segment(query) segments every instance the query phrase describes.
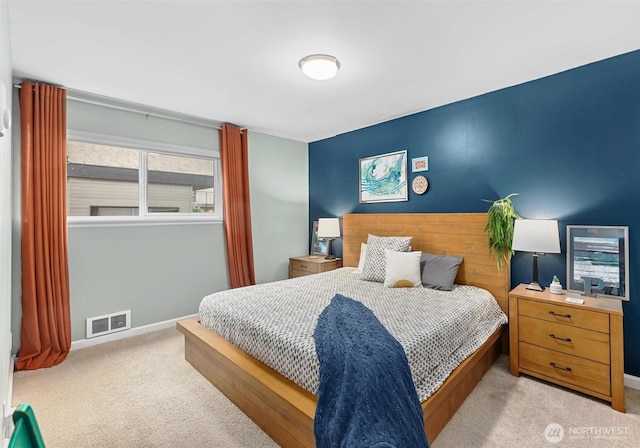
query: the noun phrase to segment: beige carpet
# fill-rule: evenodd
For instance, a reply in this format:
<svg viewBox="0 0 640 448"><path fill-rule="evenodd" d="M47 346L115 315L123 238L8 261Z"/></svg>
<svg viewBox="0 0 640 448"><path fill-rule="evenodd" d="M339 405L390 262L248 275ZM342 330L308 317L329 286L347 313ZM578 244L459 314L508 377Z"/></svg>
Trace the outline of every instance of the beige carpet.
<svg viewBox="0 0 640 448"><path fill-rule="evenodd" d="M182 335L173 328L75 351L60 366L33 372L17 372L14 377L14 405L27 402L33 406L48 448L135 447L174 447L267 448L278 446L184 360ZM508 373L508 357L502 356L486 375L433 444L432 448L493 447L531 448L536 447L640 447L640 391L626 389L627 414L615 412L605 403L525 377L515 378ZM549 424L557 424L555 434L554 444L545 438L545 430Z"/></svg>

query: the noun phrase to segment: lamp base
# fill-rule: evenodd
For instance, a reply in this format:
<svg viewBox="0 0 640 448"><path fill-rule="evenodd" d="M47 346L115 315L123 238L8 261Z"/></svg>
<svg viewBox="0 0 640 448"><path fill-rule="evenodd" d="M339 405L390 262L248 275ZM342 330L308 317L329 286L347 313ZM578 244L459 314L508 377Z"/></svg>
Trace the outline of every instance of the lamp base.
<svg viewBox="0 0 640 448"><path fill-rule="evenodd" d="M526 286L527 291L528 290L532 290L541 292L544 291L545 288L538 283L537 282L533 282Z"/></svg>
<svg viewBox="0 0 640 448"><path fill-rule="evenodd" d="M540 292L544 291L545 288L539 284L538 269L538 253L533 252L533 263L532 282L528 285L526 287L527 290L531 290Z"/></svg>
<svg viewBox="0 0 640 448"><path fill-rule="evenodd" d="M332 256L332 242L334 238L327 238L327 254L325 257L325 259L330 260L332 260L336 258L333 254Z"/></svg>

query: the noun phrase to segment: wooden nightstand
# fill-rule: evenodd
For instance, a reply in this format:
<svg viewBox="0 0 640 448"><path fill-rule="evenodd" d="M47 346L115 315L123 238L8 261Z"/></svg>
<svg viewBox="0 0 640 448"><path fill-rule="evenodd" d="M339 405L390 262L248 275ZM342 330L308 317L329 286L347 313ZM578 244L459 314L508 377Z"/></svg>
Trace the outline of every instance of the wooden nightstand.
<svg viewBox="0 0 640 448"><path fill-rule="evenodd" d="M624 389L623 317L621 301L617 300L575 296L584 299L584 304L574 304L566 302L566 291L559 295L551 294L548 288L541 292L527 290L526 285L521 284L509 293L510 373L518 377L521 372L610 402L613 409L625 412Z"/></svg>
<svg viewBox="0 0 640 448"><path fill-rule="evenodd" d="M294 257L289 259L289 278L293 278L308 275L334 270L342 266L342 259L338 258L330 260L325 259L323 255L310 255L308 256Z"/></svg>

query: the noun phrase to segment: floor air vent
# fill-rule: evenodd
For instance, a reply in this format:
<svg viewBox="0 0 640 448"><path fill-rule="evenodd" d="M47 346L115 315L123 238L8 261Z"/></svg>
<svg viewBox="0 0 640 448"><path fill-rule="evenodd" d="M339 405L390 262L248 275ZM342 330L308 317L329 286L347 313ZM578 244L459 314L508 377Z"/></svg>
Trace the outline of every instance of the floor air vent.
<svg viewBox="0 0 640 448"><path fill-rule="evenodd" d="M88 318L86 322L86 339L104 335L132 328L131 327L131 311L129 310Z"/></svg>

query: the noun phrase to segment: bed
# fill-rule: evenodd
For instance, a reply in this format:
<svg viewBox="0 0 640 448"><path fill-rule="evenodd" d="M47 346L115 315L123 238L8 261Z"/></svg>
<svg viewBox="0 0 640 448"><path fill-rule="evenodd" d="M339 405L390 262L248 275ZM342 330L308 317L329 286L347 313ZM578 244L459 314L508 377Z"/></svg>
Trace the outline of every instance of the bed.
<svg viewBox="0 0 640 448"><path fill-rule="evenodd" d="M185 358L279 444L286 447L314 447L313 426L316 399L312 392L313 384L302 387L234 345L215 332L203 326L197 318L178 322L178 329L185 334ZM504 312L508 315L509 268L505 265L499 272L494 261L489 255L484 227L486 220L486 214L351 214L343 216L343 265L352 268L358 264L361 243L366 242L369 234L383 236L410 235L412 249L432 253L464 256L464 260L458 272L455 284L477 286L490 292ZM504 325L489 334L487 341L462 361L435 391L431 390L426 393L429 398L422 402L426 429L429 441L433 440L501 352L505 350ZM332 276L350 276L349 268Z"/></svg>

